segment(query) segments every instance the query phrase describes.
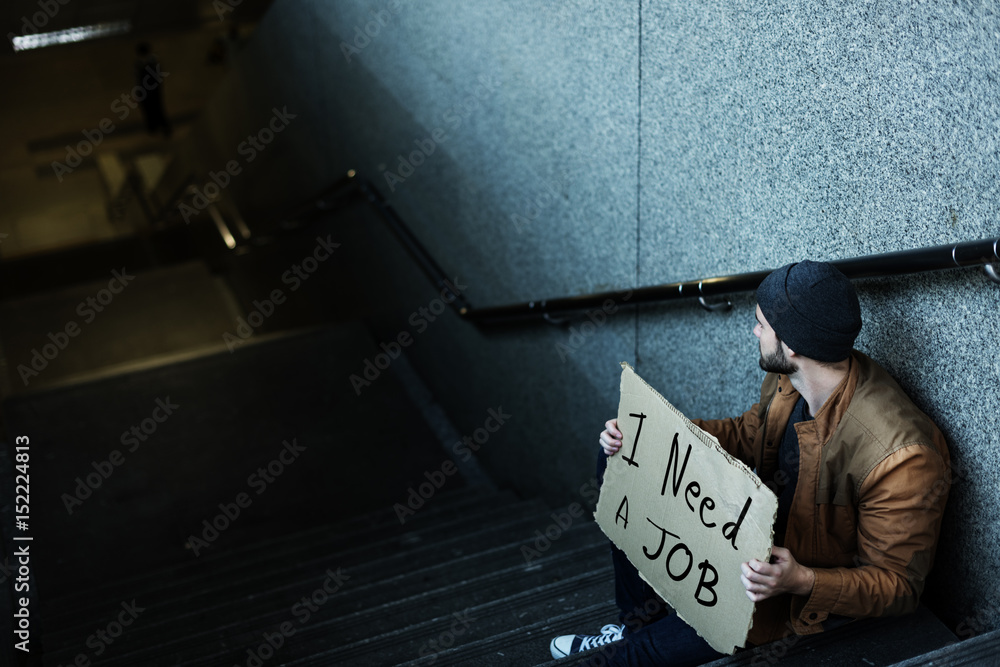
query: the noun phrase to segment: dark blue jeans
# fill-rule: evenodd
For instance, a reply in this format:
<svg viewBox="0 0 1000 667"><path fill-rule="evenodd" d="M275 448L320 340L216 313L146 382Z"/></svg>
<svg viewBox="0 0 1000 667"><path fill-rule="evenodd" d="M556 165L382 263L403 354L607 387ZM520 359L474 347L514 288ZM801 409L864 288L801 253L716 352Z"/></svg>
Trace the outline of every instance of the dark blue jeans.
<svg viewBox="0 0 1000 667"><path fill-rule="evenodd" d="M605 666L638 667L684 667L700 665L725 655L716 651L670 608L639 575L637 570L620 549L611 543L612 560L615 573L615 595L619 613L619 622L625 625L623 640L604 646L585 664L592 667ZM597 482L602 483L608 457L599 449L597 468Z"/></svg>

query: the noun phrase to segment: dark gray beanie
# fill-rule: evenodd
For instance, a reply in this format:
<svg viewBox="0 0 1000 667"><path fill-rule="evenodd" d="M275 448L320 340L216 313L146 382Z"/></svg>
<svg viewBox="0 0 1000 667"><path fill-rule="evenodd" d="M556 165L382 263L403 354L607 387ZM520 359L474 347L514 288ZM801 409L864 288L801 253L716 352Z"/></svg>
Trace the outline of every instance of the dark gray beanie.
<svg viewBox="0 0 1000 667"><path fill-rule="evenodd" d="M820 361L834 362L846 359L862 326L859 302L851 281L832 264L807 261L789 264L774 271L766 277L757 290L757 301L764 316L779 338L798 354Z"/></svg>

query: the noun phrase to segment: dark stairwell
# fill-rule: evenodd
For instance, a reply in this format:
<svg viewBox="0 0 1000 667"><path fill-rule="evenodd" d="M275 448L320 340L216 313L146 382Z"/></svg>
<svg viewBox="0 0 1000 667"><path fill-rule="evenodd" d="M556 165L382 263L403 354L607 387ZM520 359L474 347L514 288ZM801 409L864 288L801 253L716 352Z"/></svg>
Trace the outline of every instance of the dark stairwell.
<svg viewBox="0 0 1000 667"><path fill-rule="evenodd" d="M336 258L335 221L323 220L306 229L278 232L236 254L220 253L197 227L190 242L152 238L153 255L126 243L7 263L8 274L61 266L40 289L8 287L1 328L9 373L2 407L8 446L17 434L30 436L32 459L32 656L36 665L392 664L434 660L454 646L504 665L547 661L549 635L601 623L613 616L606 544L582 505L557 510L493 486L419 378L402 354L358 392L348 378L381 352L351 289L354 280ZM116 266L125 288L86 321L76 307L109 285L99 266ZM31 354L71 320L82 326L57 355L32 375ZM4 483L5 546L12 544L11 488ZM298 283L280 278L295 265L312 268ZM316 265L300 261L320 248L332 255ZM4 446L4 476L12 480L11 447ZM490 424L499 429L508 417L499 405ZM237 327L258 324L245 341ZM69 275L97 279L69 285Z"/></svg>
<svg viewBox="0 0 1000 667"><path fill-rule="evenodd" d="M274 232L238 253L225 253L203 240L173 248L170 262L118 248L109 256L80 251L62 258L77 276L97 274L88 256L112 266L140 266L130 284L25 388L13 372L2 405L7 439L27 433L32 441L34 626L34 664L171 665L533 665L550 663L548 645L554 635L594 631L616 618L608 544L590 516L597 489L584 484L578 503L559 508L494 486L402 352L365 385L351 381L393 336L372 332L354 290L356 279L331 245L350 236L360 208L349 200L340 211ZM926 608L914 616L835 633L816 641L791 642L727 659L724 664L863 664L886 665L939 648L956 639ZM45 331L76 317L76 305L108 284L103 279L8 296L3 305L8 370L31 362L12 354L45 343ZM294 291L280 276L321 247L331 252ZM980 664L988 643L967 659L955 651L940 664ZM255 312L267 315L245 340L236 328ZM11 535L10 498L5 497L5 529ZM4 449L4 474L11 475L10 446ZM492 425L501 429L505 416L501 405Z"/></svg>
<svg viewBox="0 0 1000 667"><path fill-rule="evenodd" d="M781 198L759 195L769 231L737 227L731 243L714 243L731 211L710 209L692 226L639 177L682 191L718 193L747 174L732 166L705 182L681 168L682 186L670 182L678 151L670 137L699 135L671 125L676 109L656 98L656 75L647 76L646 127L631 120L633 52L610 46L630 32L558 20L544 26L563 52L625 63L595 76L592 62L543 58L523 40L537 19L513 6L495 5L510 32L482 5L453 3L455 13L482 20L483 29L438 21L439 4L414 2L363 56L345 61L331 18L346 10L336 29L348 36L366 3L282 3L205 115L163 153L163 177L144 184L118 148L127 174L109 205L120 235L109 241L0 262L0 417L0 521L2 525L0 628L11 637L16 436L31 437L32 664L57 665L547 665L553 635L596 632L617 616L607 542L591 518L592 426L605 418L594 407L616 405L614 371L622 358L666 357L676 337L694 340L667 378L687 378L681 394L724 383L742 391L759 380L727 374L744 355L752 302L727 321L654 306L619 316L578 346L579 321L482 331L441 306L440 292L369 206L337 181L320 201L289 210L284 205L358 163L385 192L383 173L460 110L462 123L392 198L455 280L470 281L477 306L655 283L668 264L684 279L723 271L739 245L739 271L780 264L771 213L788 207ZM939 582L936 603L914 615L845 628L809 642L795 638L724 660L719 665L996 665L1000 630L958 643L936 612L972 609ZM298 118L213 199L198 199L249 134L266 128L275 108L289 108ZM489 434L473 457L461 442L504 407L517 425ZM465 49L499 58L441 60L435 41L462 46L471 34L490 48ZM84 305L107 289L114 270L135 277L100 310ZM864 225L830 255L864 253L876 235ZM905 311L907 284L893 282L868 292ZM397 41L424 16L430 16L425 37ZM0 664L24 658L4 642ZM49 345L60 349L34 362L32 353ZM944 279L946 305L960 285ZM399 337L432 328L409 345ZM723 144L705 132L700 147ZM809 229L790 234L814 245ZM961 572L968 562L938 566ZM60 337L72 321L80 332Z"/></svg>

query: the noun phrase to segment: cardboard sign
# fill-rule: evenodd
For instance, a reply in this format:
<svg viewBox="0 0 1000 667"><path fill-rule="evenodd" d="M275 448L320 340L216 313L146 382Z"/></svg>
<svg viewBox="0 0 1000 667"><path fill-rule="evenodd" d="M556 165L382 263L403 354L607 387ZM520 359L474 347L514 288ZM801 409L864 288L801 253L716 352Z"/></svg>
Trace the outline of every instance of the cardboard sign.
<svg viewBox="0 0 1000 667"><path fill-rule="evenodd" d="M730 654L745 644L755 609L740 580L740 564L753 558L769 561L778 499L749 468L725 452L714 437L694 425L623 362L618 425L623 445L617 454L609 458L595 517L602 530L626 555L656 592L717 651Z"/></svg>

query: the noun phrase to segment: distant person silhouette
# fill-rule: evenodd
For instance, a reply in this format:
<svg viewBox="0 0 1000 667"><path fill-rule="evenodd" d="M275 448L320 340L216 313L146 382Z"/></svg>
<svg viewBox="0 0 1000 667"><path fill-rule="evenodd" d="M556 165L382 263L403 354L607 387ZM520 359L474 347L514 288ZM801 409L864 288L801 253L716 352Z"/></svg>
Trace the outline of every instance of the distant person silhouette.
<svg viewBox="0 0 1000 667"><path fill-rule="evenodd" d="M138 56L135 68L136 84L138 88L144 91L145 95L139 102L146 124L147 130L151 135L162 129L165 138L172 134L172 128L164 110L162 92L162 78L159 74L159 63L156 56L152 54L150 46L147 42L140 42L135 49Z"/></svg>
<svg viewBox="0 0 1000 667"><path fill-rule="evenodd" d="M242 39L238 25L232 22L225 31L214 39L207 55L207 60L210 65L230 65L233 59L242 46Z"/></svg>

